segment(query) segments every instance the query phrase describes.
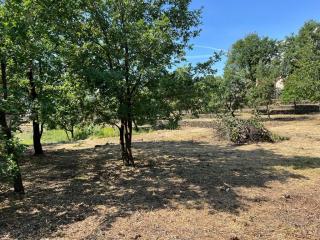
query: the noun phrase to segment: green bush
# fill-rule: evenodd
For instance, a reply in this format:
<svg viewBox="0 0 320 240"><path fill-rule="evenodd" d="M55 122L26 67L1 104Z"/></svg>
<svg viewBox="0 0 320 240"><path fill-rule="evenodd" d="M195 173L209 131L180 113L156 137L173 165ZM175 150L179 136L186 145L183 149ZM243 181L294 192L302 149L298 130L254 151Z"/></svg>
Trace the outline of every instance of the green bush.
<svg viewBox="0 0 320 240"><path fill-rule="evenodd" d="M8 181L12 179L12 178L18 170L18 168L17 164L15 160L21 157L22 154L25 149L25 146L19 143L20 142L16 139L8 140L10 141L1 138L0 141L0 180L4 181ZM8 149L10 148L13 153L12 154L8 154Z"/></svg>
<svg viewBox="0 0 320 240"><path fill-rule="evenodd" d="M279 141L286 139L276 135L267 130L261 122L259 118L255 117L247 120L241 119L231 116L222 116L215 122L214 127L218 133L219 137L230 141L237 144L241 144L261 142L271 142L271 143Z"/></svg>
<svg viewBox="0 0 320 240"><path fill-rule="evenodd" d="M80 128L76 128L75 131L74 136L74 140L83 140L88 138L93 135L94 129L95 128L94 125L87 125L89 126L84 126Z"/></svg>
<svg viewBox="0 0 320 240"><path fill-rule="evenodd" d="M165 120L161 120L154 123L152 127L153 129L158 130L175 130L179 128L179 121L183 118L179 115L177 116L171 116Z"/></svg>
<svg viewBox="0 0 320 240"><path fill-rule="evenodd" d="M104 127L96 125L87 125L89 126L84 126L75 130L74 139L75 140L82 140L86 139L90 137L102 138L109 137L114 137L119 136L119 134L118 130L112 127Z"/></svg>

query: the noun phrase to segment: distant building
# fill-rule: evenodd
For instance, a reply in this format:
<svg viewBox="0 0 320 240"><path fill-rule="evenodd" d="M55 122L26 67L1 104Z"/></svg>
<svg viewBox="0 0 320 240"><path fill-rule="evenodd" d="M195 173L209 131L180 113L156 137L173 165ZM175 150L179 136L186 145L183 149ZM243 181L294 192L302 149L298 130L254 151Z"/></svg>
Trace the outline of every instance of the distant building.
<svg viewBox="0 0 320 240"><path fill-rule="evenodd" d="M275 94L276 92L275 96L277 100L278 99L280 95L284 88L284 78L280 77L278 78L277 79L275 83L275 91L276 89Z"/></svg>

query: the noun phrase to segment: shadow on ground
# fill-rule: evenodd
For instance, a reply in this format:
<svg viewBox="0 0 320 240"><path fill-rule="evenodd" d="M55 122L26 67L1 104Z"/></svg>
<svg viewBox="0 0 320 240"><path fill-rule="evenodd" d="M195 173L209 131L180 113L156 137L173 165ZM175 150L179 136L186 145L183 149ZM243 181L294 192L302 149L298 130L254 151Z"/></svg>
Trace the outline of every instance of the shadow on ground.
<svg viewBox="0 0 320 240"><path fill-rule="evenodd" d="M267 116L264 116L263 121L271 121L284 122L297 121L301 121L310 120L311 117L309 116L303 116L287 117L283 116L277 117L268 118Z"/></svg>
<svg viewBox="0 0 320 240"><path fill-rule="evenodd" d="M168 208L174 208L178 205L182 205L188 208L201 209L206 205L213 211L223 211L235 214L241 209L246 209L234 187L254 187L267 188L267 183L271 181L278 181L283 182L293 178L305 178L276 166L291 166L295 168L320 168L320 158L303 158L299 157L287 158L269 151L263 150L242 151L229 147L218 146L188 141L182 142L135 142L134 146L137 160L137 169L123 167L118 155L119 149L117 145L110 145L96 149L74 150L63 150L48 152L46 156L39 158L32 157L23 164L23 170L27 193L23 199L18 199L11 195L10 190L0 193L0 199L2 203L7 202L6 207L0 210L0 238L7 236L19 239L23 238L38 239L52 236L57 230L66 225L83 220L94 215L99 215L98 208L102 206L113 210L110 214L102 216L104 220L99 226L99 230L107 230L116 218L128 216L139 210L154 210Z"/></svg>

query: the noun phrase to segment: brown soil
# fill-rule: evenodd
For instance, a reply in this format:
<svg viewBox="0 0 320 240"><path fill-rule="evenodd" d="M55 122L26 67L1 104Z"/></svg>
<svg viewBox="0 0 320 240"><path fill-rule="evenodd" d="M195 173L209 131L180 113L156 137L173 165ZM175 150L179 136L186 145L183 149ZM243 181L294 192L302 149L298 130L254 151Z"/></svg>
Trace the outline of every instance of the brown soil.
<svg viewBox="0 0 320 240"><path fill-rule="evenodd" d="M217 140L211 128L199 128L187 126L177 131L161 131L135 136L134 149L137 164L137 168L125 168L119 158L119 149L116 138L82 141L78 143L50 145L46 146L46 155L40 158L28 156L24 159L22 169L27 193L23 198L13 195L7 186L0 186L0 239L7 239L242 239L320 239L320 115L314 115L301 118L284 119L280 117L272 121L266 122L266 126L273 132L291 139L275 144L268 143L237 146Z"/></svg>

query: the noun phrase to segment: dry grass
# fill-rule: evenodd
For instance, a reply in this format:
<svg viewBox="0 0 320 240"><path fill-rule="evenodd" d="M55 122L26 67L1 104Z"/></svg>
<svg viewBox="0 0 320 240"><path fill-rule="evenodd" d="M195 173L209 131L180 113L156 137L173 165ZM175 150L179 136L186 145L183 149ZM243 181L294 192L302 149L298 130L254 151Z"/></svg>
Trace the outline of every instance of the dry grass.
<svg viewBox="0 0 320 240"><path fill-rule="evenodd" d="M87 140L71 144L47 145L47 154L43 158L26 157L22 167L27 193L22 200L12 194L5 186L0 189L0 239L202 239L320 239L320 115L314 115L289 119L280 118L265 123L269 129L280 135L290 137L290 140L274 144L265 143L240 146L233 146L225 142L218 141L210 128L187 127L174 131L159 131L135 137L134 150L138 168L124 168L119 158L117 139L107 138L109 144L95 149L95 145L105 144L106 139Z"/></svg>

